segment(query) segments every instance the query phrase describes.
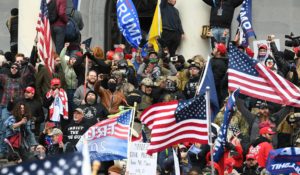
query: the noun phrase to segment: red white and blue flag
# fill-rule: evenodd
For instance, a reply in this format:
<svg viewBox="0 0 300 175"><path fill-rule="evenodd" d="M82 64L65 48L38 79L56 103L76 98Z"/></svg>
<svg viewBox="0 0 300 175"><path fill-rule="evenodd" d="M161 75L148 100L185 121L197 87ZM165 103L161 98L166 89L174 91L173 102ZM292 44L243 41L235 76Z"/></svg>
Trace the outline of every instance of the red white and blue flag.
<svg viewBox="0 0 300 175"><path fill-rule="evenodd" d="M76 145L78 150L82 150L84 140L88 141L88 145L91 158L92 162L94 160L105 161L127 159L127 153L128 143L130 131L130 125L132 118L133 110L126 110L117 117L105 120L98 123L89 128L86 132L81 138Z"/></svg>
<svg viewBox="0 0 300 175"><path fill-rule="evenodd" d="M54 45L52 39L50 25L48 14L47 4L46 0L41 0L40 11L36 29L37 31L37 46L38 54L41 59L45 64L47 69L52 73L54 69Z"/></svg>
<svg viewBox="0 0 300 175"><path fill-rule="evenodd" d="M297 107L300 107L300 89L295 85L255 60L249 57L231 44L229 46L229 55L228 84L229 89L232 91L240 87L240 93L256 98L280 104Z"/></svg>
<svg viewBox="0 0 300 175"><path fill-rule="evenodd" d="M151 130L151 142L149 147L147 153L150 154L161 151L167 148L182 142L186 142L208 144L208 122L206 112L206 101L204 96L197 96L193 98L188 100L166 102L160 103L155 104L144 110L140 117L142 122Z"/></svg>

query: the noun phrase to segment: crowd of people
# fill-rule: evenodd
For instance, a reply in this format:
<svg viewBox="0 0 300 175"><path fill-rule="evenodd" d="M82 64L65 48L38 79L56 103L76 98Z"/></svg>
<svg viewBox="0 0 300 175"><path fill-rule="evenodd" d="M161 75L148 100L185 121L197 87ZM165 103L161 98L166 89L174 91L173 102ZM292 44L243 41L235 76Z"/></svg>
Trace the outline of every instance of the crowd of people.
<svg viewBox="0 0 300 175"><path fill-rule="evenodd" d="M102 48L97 46L90 48L80 42L80 36L75 41L65 42L61 32L67 21L66 17L68 8L61 8L57 22L53 24L53 34L56 45L56 53L54 59L55 67L52 71L39 59L35 47L29 57L17 52L15 39L11 41L11 52L1 53L0 58L0 108L1 112L0 129L0 157L18 163L35 159L44 159L48 157L76 151L75 145L89 127L122 110L121 106L132 106L137 102L137 112L135 116L134 126L137 131L141 131L140 113L145 109L155 103L176 100L190 99L195 96L207 61L200 54L187 59L182 55L177 55L176 50L184 33L181 23L178 10L174 7L176 0L164 0L162 5L163 33L160 42L160 49L157 53L150 44L143 55L141 50L127 47L123 44L116 45L114 49L105 53ZM290 147L300 147L300 115L298 108L276 104L246 96L241 94L237 99L236 108L230 121L224 155L220 160L212 165L210 159L210 145L195 143L183 143L159 152L157 174L174 174L174 159L172 151L176 151L179 160L181 174L188 175L208 174L214 170L214 174L229 175L241 174L250 175L267 174L266 163L270 150L277 148ZM217 137L219 129L223 122L225 106L229 95L228 88L228 59L227 54L228 34L234 10L243 1L203 0L212 7L211 20L213 45L211 63L220 109L212 125L212 131L213 141ZM287 49L283 52L278 50L272 37L268 37L268 45L260 45L256 59L267 67L299 86L300 64L300 57L299 46L294 46L295 50ZM122 169L112 162L102 162L100 173L121 174ZM239 49L250 57L255 56L250 48L245 48L234 43ZM67 1L57 0L57 8ZM17 15L17 10L13 9L12 16ZM149 132L146 128L146 133L149 138Z"/></svg>

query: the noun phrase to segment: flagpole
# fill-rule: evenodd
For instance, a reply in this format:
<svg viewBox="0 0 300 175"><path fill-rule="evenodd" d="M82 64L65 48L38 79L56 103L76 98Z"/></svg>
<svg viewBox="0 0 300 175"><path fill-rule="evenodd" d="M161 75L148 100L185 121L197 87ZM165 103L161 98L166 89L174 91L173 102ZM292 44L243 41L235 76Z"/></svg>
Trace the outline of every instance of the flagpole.
<svg viewBox="0 0 300 175"><path fill-rule="evenodd" d="M129 132L130 131L129 139L128 140L127 155L127 162L126 171L129 171L130 165L130 151L132 139L133 131L132 133L134 123L134 119L136 111L137 103L138 102L134 102L134 106L132 110L131 121L130 128Z"/></svg>
<svg viewBox="0 0 300 175"><path fill-rule="evenodd" d="M85 62L85 72L84 87L84 98L86 96L87 86L87 80L88 66L88 58L86 55Z"/></svg>
<svg viewBox="0 0 300 175"><path fill-rule="evenodd" d="M214 175L214 166L213 162L214 164L213 157L213 148L212 137L211 120L210 103L210 88L208 85L206 88L206 113L208 124L207 122L208 126L209 140L210 151L211 161L211 165L212 175Z"/></svg>

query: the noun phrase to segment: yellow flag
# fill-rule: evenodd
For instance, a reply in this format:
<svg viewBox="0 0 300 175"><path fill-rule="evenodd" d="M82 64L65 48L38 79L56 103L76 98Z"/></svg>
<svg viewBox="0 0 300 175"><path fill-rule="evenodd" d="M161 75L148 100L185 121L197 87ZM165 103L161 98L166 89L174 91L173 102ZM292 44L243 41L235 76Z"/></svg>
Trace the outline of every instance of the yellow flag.
<svg viewBox="0 0 300 175"><path fill-rule="evenodd" d="M157 53L159 49L157 41L157 38L160 37L160 36L162 32L162 22L160 10L160 4L161 0L158 0L157 3L157 4L153 18L151 26L149 33L149 36L148 43L151 43L154 47L154 49Z"/></svg>

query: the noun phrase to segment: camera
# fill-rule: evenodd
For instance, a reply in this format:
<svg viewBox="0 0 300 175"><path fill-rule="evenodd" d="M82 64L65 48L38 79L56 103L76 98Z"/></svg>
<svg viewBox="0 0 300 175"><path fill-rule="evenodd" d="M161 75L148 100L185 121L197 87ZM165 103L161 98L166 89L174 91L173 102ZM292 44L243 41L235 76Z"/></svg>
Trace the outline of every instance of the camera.
<svg viewBox="0 0 300 175"><path fill-rule="evenodd" d="M170 57L170 61L173 62L177 62L178 60L178 56L173 56L175 57Z"/></svg>
<svg viewBox="0 0 300 175"><path fill-rule="evenodd" d="M285 46L290 47L296 47L300 46L300 36L295 37L293 33L289 34L291 35L285 35L285 37L287 40L285 42Z"/></svg>

